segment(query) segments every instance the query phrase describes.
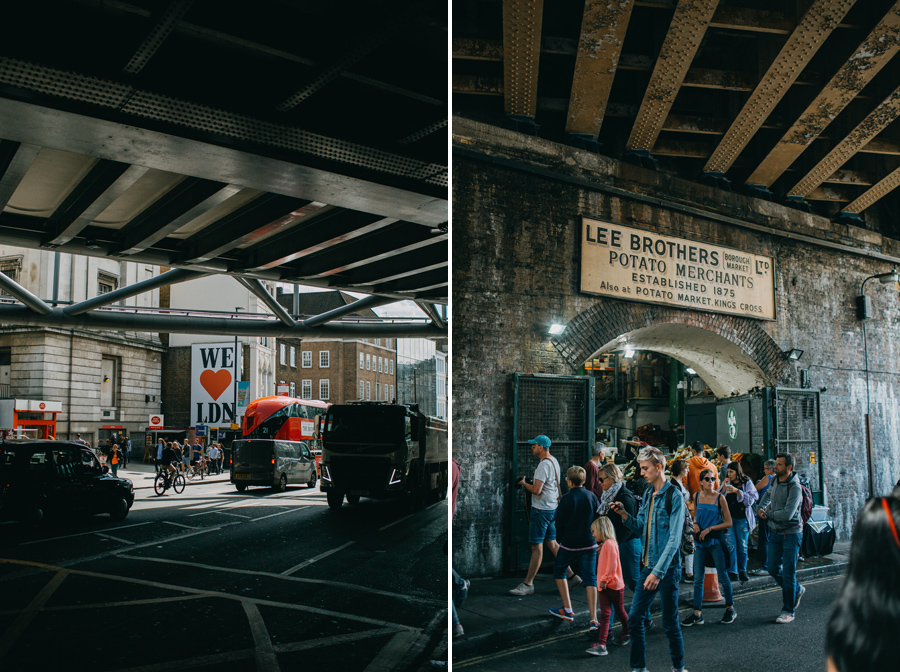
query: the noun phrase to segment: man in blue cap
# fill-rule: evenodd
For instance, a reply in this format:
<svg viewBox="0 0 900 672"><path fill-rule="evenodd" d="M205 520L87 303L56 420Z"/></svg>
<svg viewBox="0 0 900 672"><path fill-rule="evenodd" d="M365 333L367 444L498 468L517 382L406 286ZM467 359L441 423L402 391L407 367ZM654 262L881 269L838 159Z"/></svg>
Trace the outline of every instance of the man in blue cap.
<svg viewBox="0 0 900 672"><path fill-rule="evenodd" d="M532 494L529 529L529 542L531 546L531 556L527 575L523 582L508 593L515 596L523 596L533 594L534 590L533 581L541 565L544 545L555 559L558 547L554 520L561 492L559 463L550 453L551 440L545 435L540 435L528 442L532 445L533 455L540 461L534 473L533 483L528 483L523 477L516 483ZM571 569L567 568L568 589L581 585L581 578L574 574Z"/></svg>

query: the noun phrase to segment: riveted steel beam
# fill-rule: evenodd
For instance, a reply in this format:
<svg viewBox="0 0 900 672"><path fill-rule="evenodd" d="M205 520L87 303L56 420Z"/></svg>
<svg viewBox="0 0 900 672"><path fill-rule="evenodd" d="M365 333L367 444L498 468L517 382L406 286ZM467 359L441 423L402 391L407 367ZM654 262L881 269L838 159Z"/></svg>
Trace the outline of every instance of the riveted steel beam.
<svg viewBox="0 0 900 672"><path fill-rule="evenodd" d="M193 4L195 0L173 0L160 16L148 35L123 70L128 74L136 74L142 70L170 34L178 22L187 12Z"/></svg>
<svg viewBox="0 0 900 672"><path fill-rule="evenodd" d="M176 223L187 213L192 212L202 203L212 196L220 193L228 185L218 182L205 180L188 176L138 214L118 231L116 255L130 255L142 250L180 228Z"/></svg>
<svg viewBox="0 0 900 672"><path fill-rule="evenodd" d="M62 309L52 309L48 314L39 314L24 306L0 305L0 324L72 329L76 328L106 331L128 331L260 337L264 336L284 338L323 337L348 338L439 338L448 336L448 327L440 328L433 323L418 321L383 323L379 321L336 323L311 328L297 323L292 328L278 320L254 317L206 317L167 311L163 314L149 310L107 308L76 315L66 315Z"/></svg>
<svg viewBox="0 0 900 672"><path fill-rule="evenodd" d="M62 310L67 315L78 315L156 289L160 287L169 286L182 282L207 276L207 273L181 269L173 269L155 277L106 293L67 307Z"/></svg>
<svg viewBox="0 0 900 672"><path fill-rule="evenodd" d="M335 209L310 218L309 222L278 235L273 236L250 248L239 258L235 265L235 270L247 270L273 268L388 227L394 224L399 220L359 212Z"/></svg>
<svg viewBox="0 0 900 672"><path fill-rule="evenodd" d="M605 0L586 0L582 21L566 124L566 133L594 137L598 134L603 120L633 6L633 0L624 0L620 2L609 2Z"/></svg>
<svg viewBox="0 0 900 672"><path fill-rule="evenodd" d="M0 142L0 213L7 206L11 198L40 151L39 145L4 140Z"/></svg>
<svg viewBox="0 0 900 672"><path fill-rule="evenodd" d="M536 113L538 79L543 11L543 0L503 0L504 102L506 114L534 118Z"/></svg>
<svg viewBox="0 0 900 672"><path fill-rule="evenodd" d="M900 87L898 87L872 112L855 128L825 157L786 194L793 197L805 197L837 170L871 140L900 116Z"/></svg>
<svg viewBox="0 0 900 672"><path fill-rule="evenodd" d="M726 173L775 107L782 99L805 67L852 6L855 0L817 0L810 7L733 122L728 131L705 166L704 172ZM747 181L753 184L764 184L753 180ZM766 182L764 186L770 186L772 182Z"/></svg>
<svg viewBox="0 0 900 672"><path fill-rule="evenodd" d="M449 123L449 119L445 118L444 119L437 121L422 128L399 140L399 143L404 145L411 144L447 127Z"/></svg>
<svg viewBox="0 0 900 672"><path fill-rule="evenodd" d="M854 53L816 97L745 182L770 187L849 103L854 100L863 89L900 49L900 2L896 2L859 46Z"/></svg>
<svg viewBox="0 0 900 672"><path fill-rule="evenodd" d="M374 295L369 295L353 302L318 315L302 320L302 325L306 327L318 327L334 319L355 313L360 310L396 303L396 299Z"/></svg>
<svg viewBox="0 0 900 672"><path fill-rule="evenodd" d="M861 213L900 185L900 167L889 174L865 192L842 209L841 213L856 214Z"/></svg>
<svg viewBox="0 0 900 672"><path fill-rule="evenodd" d="M626 149L652 152L660 132L718 4L718 0L681 0L677 6L642 102L638 115L626 145Z"/></svg>

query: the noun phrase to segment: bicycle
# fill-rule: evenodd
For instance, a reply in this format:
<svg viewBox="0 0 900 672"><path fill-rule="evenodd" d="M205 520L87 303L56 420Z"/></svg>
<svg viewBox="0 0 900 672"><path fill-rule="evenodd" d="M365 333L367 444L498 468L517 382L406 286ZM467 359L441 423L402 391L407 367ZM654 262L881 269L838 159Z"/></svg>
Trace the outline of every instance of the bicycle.
<svg viewBox="0 0 900 672"><path fill-rule="evenodd" d="M201 457L198 461L191 465L187 472L187 478L191 479L199 475L202 481L209 472L206 458Z"/></svg>
<svg viewBox="0 0 900 672"><path fill-rule="evenodd" d="M186 484L184 475L177 473L173 474L167 469L158 473L154 481L154 490L156 495L160 496L170 488L174 489L176 494L183 492Z"/></svg>

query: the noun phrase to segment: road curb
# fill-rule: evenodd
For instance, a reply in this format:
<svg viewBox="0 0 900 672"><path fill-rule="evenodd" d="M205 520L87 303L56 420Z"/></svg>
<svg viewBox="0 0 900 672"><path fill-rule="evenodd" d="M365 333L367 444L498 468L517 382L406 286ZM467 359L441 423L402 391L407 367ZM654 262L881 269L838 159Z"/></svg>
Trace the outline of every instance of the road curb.
<svg viewBox="0 0 900 672"><path fill-rule="evenodd" d="M571 624L560 620L549 619L536 619L531 623L510 626L492 631L464 637L453 641L453 663L463 663L472 658L498 652L503 649L525 643L534 644L546 639L566 634L575 634L586 629L584 624L588 621L588 610L584 608L575 611L576 622ZM828 565L799 569L797 575L800 582L842 574L847 566L848 562L835 562ZM756 577L734 589L734 595L740 595L755 592L778 585L773 578L768 577ZM682 594L679 601L681 608L691 605L691 600ZM658 616L660 612L654 611L653 616Z"/></svg>

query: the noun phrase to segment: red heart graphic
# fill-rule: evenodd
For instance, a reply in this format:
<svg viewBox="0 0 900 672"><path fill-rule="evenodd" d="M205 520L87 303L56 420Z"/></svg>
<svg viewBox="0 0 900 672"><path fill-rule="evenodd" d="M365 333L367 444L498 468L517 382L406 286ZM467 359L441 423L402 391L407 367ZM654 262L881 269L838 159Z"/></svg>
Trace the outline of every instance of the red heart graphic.
<svg viewBox="0 0 900 672"><path fill-rule="evenodd" d="M219 371L205 370L200 374L200 383L204 389L208 392L215 402L230 385L232 381L232 374L227 370L224 369Z"/></svg>

